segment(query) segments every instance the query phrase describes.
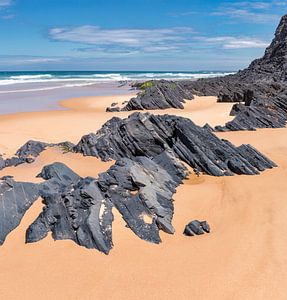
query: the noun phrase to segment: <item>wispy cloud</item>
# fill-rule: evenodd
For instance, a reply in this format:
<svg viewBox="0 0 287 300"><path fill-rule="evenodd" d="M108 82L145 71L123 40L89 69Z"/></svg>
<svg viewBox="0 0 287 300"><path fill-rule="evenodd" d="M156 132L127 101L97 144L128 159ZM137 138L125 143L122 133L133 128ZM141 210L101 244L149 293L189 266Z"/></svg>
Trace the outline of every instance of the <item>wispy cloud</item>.
<svg viewBox="0 0 287 300"><path fill-rule="evenodd" d="M268 23L279 19L280 16L276 14L272 14L253 12L246 9L226 8L219 11L213 12L212 15L222 16L226 16L229 18L235 19L246 22L255 23Z"/></svg>
<svg viewBox="0 0 287 300"><path fill-rule="evenodd" d="M284 5L284 1L279 1L281 2L275 1L262 2L240 1L242 2L237 2L229 3L231 2L226 2L215 11L211 13L211 15L218 16L225 16L231 19L245 22L250 23L267 23L275 21L281 18L279 14L273 12L272 8Z"/></svg>
<svg viewBox="0 0 287 300"><path fill-rule="evenodd" d="M80 26L82 27L62 28L52 28L49 32L49 38L55 41L78 43L84 46L75 49L76 51L84 53L91 53L97 57L122 56L155 55L171 55L177 53L182 53L193 52L198 50L214 48L219 49L243 49L262 48L266 47L268 43L257 38L225 36L221 37L205 37L199 36L192 28L186 27L171 28L149 29L105 29L95 26Z"/></svg>
<svg viewBox="0 0 287 300"><path fill-rule="evenodd" d="M97 26L91 26L87 25L73 28L52 28L49 32L50 38L57 41L63 41L76 42L86 44L114 44L130 46L139 46L149 44L160 43L170 41L179 41L184 39L184 35L192 33L194 29L187 27L181 27L157 29L104 29Z"/></svg>
<svg viewBox="0 0 287 300"><path fill-rule="evenodd" d="M12 0L0 0L0 9L3 8L10 6L14 3L13 2Z"/></svg>
<svg viewBox="0 0 287 300"><path fill-rule="evenodd" d="M203 42L209 44L213 45L217 45L223 48L224 49L244 49L259 48L263 48L267 47L269 43L256 38L242 37L222 36L220 37L199 37L198 39Z"/></svg>

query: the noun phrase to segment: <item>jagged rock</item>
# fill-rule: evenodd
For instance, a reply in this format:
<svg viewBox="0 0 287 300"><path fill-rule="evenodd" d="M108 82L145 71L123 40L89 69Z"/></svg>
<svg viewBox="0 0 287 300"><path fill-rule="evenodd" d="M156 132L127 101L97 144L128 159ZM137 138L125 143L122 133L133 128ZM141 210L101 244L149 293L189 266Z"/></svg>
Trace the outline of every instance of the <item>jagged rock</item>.
<svg viewBox="0 0 287 300"><path fill-rule="evenodd" d="M25 213L35 201L39 196L38 185L31 183L20 182L16 182L10 177L4 177L0 182L0 200L1 204L0 215L0 246L4 243L6 236L14 229L18 226Z"/></svg>
<svg viewBox="0 0 287 300"><path fill-rule="evenodd" d="M190 165L195 171L215 176L227 176L237 174L244 174L251 175L259 173L259 169L276 167L276 165L261 154L258 158L261 167L253 164L252 157L246 156L242 156L236 147L230 143L215 136L209 128L203 128L196 125L190 120L185 118L167 115L159 116L152 115L148 113L134 113L125 119L113 118L103 125L103 126L96 134L92 133L83 137L73 151L86 155L99 157L104 161L126 157L132 159L138 156L145 156L152 159L166 150L172 151L176 157Z"/></svg>
<svg viewBox="0 0 287 300"><path fill-rule="evenodd" d="M148 110L156 109L177 108L184 108L183 104L186 99L193 99L193 96L191 92L184 89L183 88L180 82L175 82L163 80L158 81L150 81L139 86L142 90L137 97L130 100L125 107L121 109L122 111L141 110L145 109Z"/></svg>
<svg viewBox="0 0 287 300"><path fill-rule="evenodd" d="M31 224L26 233L26 243L35 242L40 240L47 236L48 232L51 231L52 235L55 240L70 239L82 246L89 248L94 248L107 254L112 247L111 230L111 224L113 219L111 202L102 195L95 179L89 177L84 179L79 176L66 166L60 163L55 163L45 167L39 175L41 178L48 180L41 184L39 190L41 196L44 200L45 207L37 219Z"/></svg>
<svg viewBox="0 0 287 300"><path fill-rule="evenodd" d="M99 184L101 189L105 192L122 215L128 226L140 238L150 242L157 243L161 242L158 230L162 230L170 234L174 233L174 229L172 225L172 219L174 210L172 198L176 188L188 174L186 168L178 162L171 152L164 152L157 156L152 160L146 157L138 157L133 161L127 158L121 159L106 173L99 175Z"/></svg>
<svg viewBox="0 0 287 300"><path fill-rule="evenodd" d="M48 147L60 147L63 151L64 152L71 152L75 145L70 142L67 141L56 144L52 144L36 141L31 140L27 142L22 146L22 147L17 150L16 155L18 155L11 158L4 159L0 154L0 170L1 170L7 167L17 166L24 163L32 163L34 162L36 157L37 157Z"/></svg>
<svg viewBox="0 0 287 300"><path fill-rule="evenodd" d="M212 132L214 132L215 131L213 127L211 127L207 122L203 127L203 128Z"/></svg>
<svg viewBox="0 0 287 300"><path fill-rule="evenodd" d="M233 130L231 131L244 130L254 130L257 128L280 128L285 127L287 119L287 99L286 95L279 95L271 100L273 101L259 100L253 100L249 106L244 105L240 104L234 106L231 113L235 114L235 118L231 121L226 123L225 126L216 126L215 129L217 131L226 131Z"/></svg>
<svg viewBox="0 0 287 300"><path fill-rule="evenodd" d="M174 210L172 198L176 188L188 174L186 169L170 152L164 152L152 160L145 157L137 157L135 161L126 158L120 160L106 172L99 175L99 179L89 178L81 178L63 164L55 163L45 167L39 175L47 181L39 185L39 193L44 200L45 207L39 216L28 229L26 235L26 242L36 242L47 236L48 232L52 231L53 238L57 240L70 239L87 248L95 248L107 254L113 246L111 225L113 220L112 209L113 204L119 210L130 229L142 239L155 243L160 243L159 229L169 233L173 233L172 219Z"/></svg>
<svg viewBox="0 0 287 300"><path fill-rule="evenodd" d="M202 221L194 220L195 221L191 221L188 225L187 224L184 230L184 235L188 236L201 235L205 233L210 233L210 228L209 224L205 221Z"/></svg>
<svg viewBox="0 0 287 300"><path fill-rule="evenodd" d="M30 140L21 147L16 153L16 155L20 158L36 157L39 156L40 153L46 149L46 147L50 146L50 144L37 141Z"/></svg>
<svg viewBox="0 0 287 300"><path fill-rule="evenodd" d="M119 112L120 110L120 108L118 107L108 107L107 109L106 107L106 112Z"/></svg>

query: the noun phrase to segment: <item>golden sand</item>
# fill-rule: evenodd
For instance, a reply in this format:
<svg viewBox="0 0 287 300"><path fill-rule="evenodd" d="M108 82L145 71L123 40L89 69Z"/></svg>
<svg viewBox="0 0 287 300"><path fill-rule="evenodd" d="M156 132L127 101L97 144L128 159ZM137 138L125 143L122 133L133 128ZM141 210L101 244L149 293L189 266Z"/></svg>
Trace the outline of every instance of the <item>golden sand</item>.
<svg viewBox="0 0 287 300"><path fill-rule="evenodd" d="M36 202L24 217L19 227L8 236L6 242L0 249L0 299L202 299L286 299L287 236L286 232L287 224L287 129L267 129L254 132L234 132L217 134L236 144L250 143L276 162L280 167L266 171L259 176L237 176L225 178L219 178L208 176L192 176L179 187L175 196L174 235L161 233L162 244L156 245L142 241L127 228L119 213L114 211L113 235L114 247L108 257L95 250L88 250L75 244L71 241L53 241L51 236L35 244L24 244L26 229L41 211L42 206L41 201ZM113 102L128 100L131 96L114 96L112 97L92 97L63 101L62 105L69 109L62 111L24 113L0 117L0 153L12 154L29 139L56 142L67 140L77 142L83 134L96 131L103 123L114 115L125 117L128 113L106 113L104 109ZM57 161L62 161L82 176L94 176L108 169L113 162L104 163L95 158L70 153L63 155L57 149L50 149L43 152L35 163L6 169L0 172L1 177L7 174L14 175L16 180L36 181L35 177L44 165ZM207 122L212 125L223 124L230 119L229 114L232 104L219 104L214 97L203 97L187 102L184 110L171 109L154 113L171 113L191 118L196 124L203 125ZM185 225L193 219L206 220L210 223L212 232L203 236L185 237L182 233Z"/></svg>

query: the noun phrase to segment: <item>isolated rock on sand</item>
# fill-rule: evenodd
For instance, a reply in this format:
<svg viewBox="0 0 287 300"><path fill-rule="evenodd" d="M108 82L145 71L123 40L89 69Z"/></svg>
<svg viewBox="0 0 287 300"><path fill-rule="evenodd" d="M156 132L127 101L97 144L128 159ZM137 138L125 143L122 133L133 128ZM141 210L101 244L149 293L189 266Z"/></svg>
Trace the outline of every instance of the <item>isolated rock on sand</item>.
<svg viewBox="0 0 287 300"><path fill-rule="evenodd" d="M193 221L192 221L187 225L186 226L183 233L187 236L201 235L205 233L210 233L210 228L209 224L205 221L201 221L195 220Z"/></svg>
<svg viewBox="0 0 287 300"><path fill-rule="evenodd" d="M25 213L35 201L39 196L38 185L31 183L20 182L16 182L10 177L4 177L0 182L0 200L1 204L0 215L0 246L4 243L6 236L14 229L19 225L21 220Z"/></svg>
<svg viewBox="0 0 287 300"><path fill-rule="evenodd" d="M197 172L215 176L227 176L237 174L243 174L250 175L259 174L259 170L268 168L272 168L276 166L273 162L263 155L257 152L258 163L254 164L253 157L248 155L242 155L240 151L241 147L236 147L227 141L222 140L215 136L209 128L203 128L194 124L191 120L181 117L166 115L160 116L147 113L134 113L125 119L115 117L105 123L97 133L92 133L83 137L74 149L75 152L79 152L85 155L100 157L104 162L113 159L119 159L123 157L133 159L138 156L144 156L153 158L166 150L171 151L175 156L189 165ZM250 145L246 145L247 150L252 148Z"/></svg>

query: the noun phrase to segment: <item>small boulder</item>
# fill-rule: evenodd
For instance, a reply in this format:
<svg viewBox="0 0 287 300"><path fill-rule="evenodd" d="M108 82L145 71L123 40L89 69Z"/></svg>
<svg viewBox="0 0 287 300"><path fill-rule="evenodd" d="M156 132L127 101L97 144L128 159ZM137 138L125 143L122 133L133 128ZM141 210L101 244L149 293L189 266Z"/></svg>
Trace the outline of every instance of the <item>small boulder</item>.
<svg viewBox="0 0 287 300"><path fill-rule="evenodd" d="M184 235L189 236L200 235L205 233L209 233L210 232L210 228L209 224L205 221L201 221L195 220L193 221L192 221L187 225L186 226L184 231Z"/></svg>

